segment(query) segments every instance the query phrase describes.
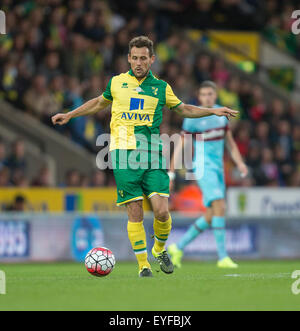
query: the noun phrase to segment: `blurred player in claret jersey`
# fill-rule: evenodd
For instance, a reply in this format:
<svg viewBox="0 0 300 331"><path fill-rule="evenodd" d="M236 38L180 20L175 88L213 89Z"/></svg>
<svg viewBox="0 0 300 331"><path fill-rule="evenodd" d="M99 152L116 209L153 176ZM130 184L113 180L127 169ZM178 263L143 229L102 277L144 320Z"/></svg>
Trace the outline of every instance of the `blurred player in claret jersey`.
<svg viewBox="0 0 300 331"><path fill-rule="evenodd" d="M201 146L204 140L204 172L201 179L201 165L197 162L194 170L198 184L202 191L204 199L204 204L207 208L205 214L196 220L194 224L190 227L178 243L169 246L168 251L174 266L181 267L181 261L183 256L184 248L198 236L202 232L211 227L213 230L216 242L219 261L216 265L221 268L236 268L239 266L231 260L227 253L225 245L225 189L223 156L224 152L224 142L225 142L233 160L241 174L242 178L248 175L248 170L243 160L236 144L233 138L232 133L228 126L229 122L226 116L218 117L213 115L205 118L185 118L183 124L183 133L202 134L201 141L194 141L195 156L203 150ZM217 108L221 106L216 104L217 96L217 89L215 83L211 81L205 81L200 85L198 99L201 106L209 108ZM183 144L177 144L174 153L169 173L171 184L175 177L174 166L176 157L181 151ZM184 139L184 135L182 135L182 143Z"/></svg>

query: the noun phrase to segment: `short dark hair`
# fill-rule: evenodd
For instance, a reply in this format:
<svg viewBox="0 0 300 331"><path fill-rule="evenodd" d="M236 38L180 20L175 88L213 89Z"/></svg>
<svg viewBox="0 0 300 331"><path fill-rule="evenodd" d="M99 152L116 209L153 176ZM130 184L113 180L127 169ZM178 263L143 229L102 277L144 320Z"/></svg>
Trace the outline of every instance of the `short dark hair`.
<svg viewBox="0 0 300 331"><path fill-rule="evenodd" d="M211 88L216 91L217 91L217 85L212 81L206 80L208 81L203 81L200 85L199 90L203 88Z"/></svg>
<svg viewBox="0 0 300 331"><path fill-rule="evenodd" d="M147 47L149 51L149 56L151 57L154 53L153 42L146 36L140 36L133 38L129 43L129 54L131 53L131 49L134 47L140 48L145 47Z"/></svg>

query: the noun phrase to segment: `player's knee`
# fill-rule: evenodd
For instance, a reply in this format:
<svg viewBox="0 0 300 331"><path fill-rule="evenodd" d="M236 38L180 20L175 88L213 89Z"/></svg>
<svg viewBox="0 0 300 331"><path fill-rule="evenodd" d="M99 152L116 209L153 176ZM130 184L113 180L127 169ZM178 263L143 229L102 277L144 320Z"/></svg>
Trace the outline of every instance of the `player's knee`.
<svg viewBox="0 0 300 331"><path fill-rule="evenodd" d="M143 220L143 209L141 201L134 201L126 204L128 215L129 220L133 222L139 222Z"/></svg>
<svg viewBox="0 0 300 331"><path fill-rule="evenodd" d="M225 205L223 206L221 206L218 211L218 216L224 216L226 212L226 208Z"/></svg>
<svg viewBox="0 0 300 331"><path fill-rule="evenodd" d="M226 212L226 205L224 200L221 200L217 202L213 207L214 216L224 216Z"/></svg>
<svg viewBox="0 0 300 331"><path fill-rule="evenodd" d="M156 219L162 222L164 222L168 220L169 218L169 213L168 209L162 208L164 209L161 209L154 211L154 215Z"/></svg>

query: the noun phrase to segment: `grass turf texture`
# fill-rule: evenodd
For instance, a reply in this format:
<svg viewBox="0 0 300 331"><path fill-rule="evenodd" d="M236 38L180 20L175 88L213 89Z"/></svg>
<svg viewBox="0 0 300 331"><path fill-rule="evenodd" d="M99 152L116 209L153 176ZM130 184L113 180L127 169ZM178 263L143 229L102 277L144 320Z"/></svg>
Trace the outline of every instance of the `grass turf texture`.
<svg viewBox="0 0 300 331"><path fill-rule="evenodd" d="M294 270L300 269L300 264L295 261L254 261L252 262L240 262L240 268L236 270L220 270L216 268L214 263L194 262L185 262L182 269L176 269L172 275L166 275L161 272L156 272L157 266L153 267L154 278L138 278L136 264L117 262L115 270L105 278L98 278L88 274L83 264L76 263L0 265L0 269L6 272L7 284L7 295L0 295L0 310L157 310L300 310L300 295L292 295L291 286L295 280L290 277Z"/></svg>

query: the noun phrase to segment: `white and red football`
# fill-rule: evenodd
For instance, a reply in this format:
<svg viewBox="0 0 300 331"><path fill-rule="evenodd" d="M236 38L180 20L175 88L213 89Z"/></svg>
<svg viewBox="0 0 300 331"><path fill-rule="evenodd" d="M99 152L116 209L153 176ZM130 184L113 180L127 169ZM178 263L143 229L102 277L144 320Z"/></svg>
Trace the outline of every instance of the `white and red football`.
<svg viewBox="0 0 300 331"><path fill-rule="evenodd" d="M115 258L111 250L108 249L104 247L98 247L91 249L87 254L85 258L85 265L88 272L93 275L98 277L102 277L108 275L113 269L115 265Z"/></svg>

